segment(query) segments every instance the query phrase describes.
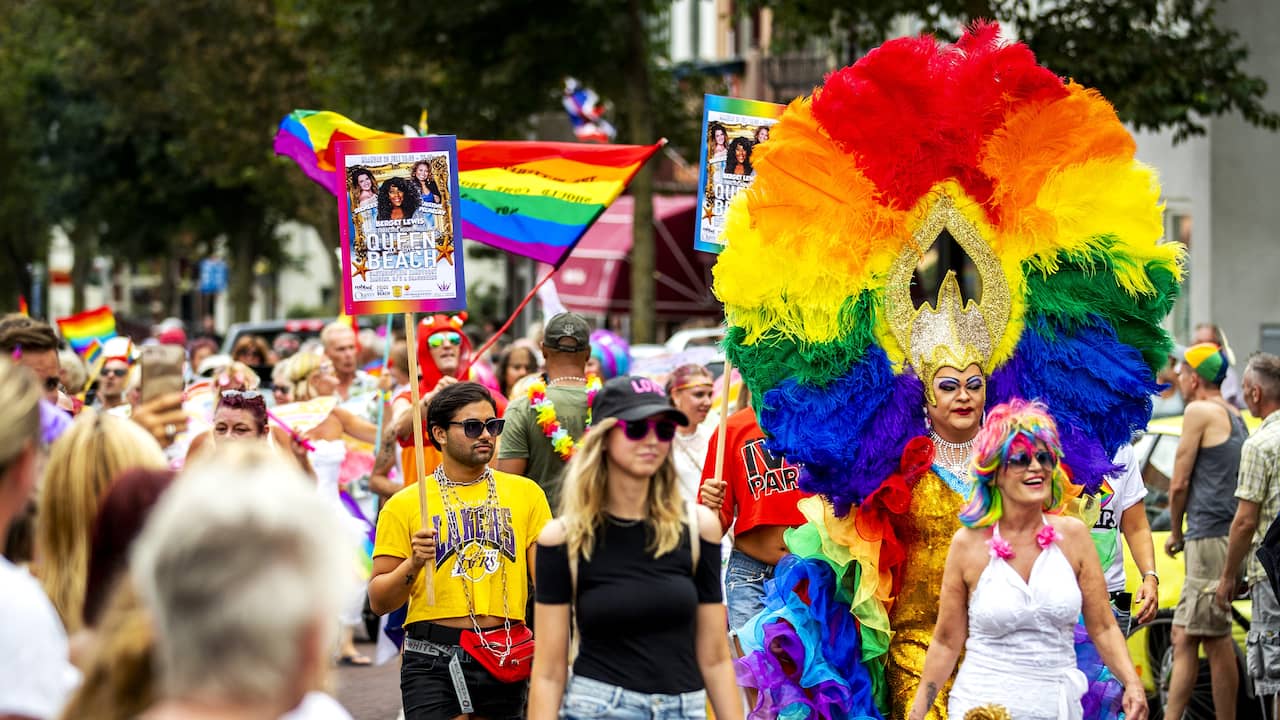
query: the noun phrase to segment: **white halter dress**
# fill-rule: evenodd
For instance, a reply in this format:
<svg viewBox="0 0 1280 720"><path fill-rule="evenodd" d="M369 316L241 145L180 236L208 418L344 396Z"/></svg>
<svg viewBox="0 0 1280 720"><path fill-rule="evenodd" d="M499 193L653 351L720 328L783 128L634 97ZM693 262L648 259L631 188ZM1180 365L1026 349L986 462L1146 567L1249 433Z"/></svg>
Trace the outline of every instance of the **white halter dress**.
<svg viewBox="0 0 1280 720"><path fill-rule="evenodd" d="M1074 628L1081 610L1081 595L1074 571L1056 541L1041 551L1026 582L1006 560L992 556L969 600L969 625L965 653L949 697L948 713L951 718L962 718L970 708L991 704L1003 705L1016 720L1079 720L1082 716L1081 698L1087 689L1087 680L1075 663ZM998 522L993 530L993 537L1000 538Z"/></svg>

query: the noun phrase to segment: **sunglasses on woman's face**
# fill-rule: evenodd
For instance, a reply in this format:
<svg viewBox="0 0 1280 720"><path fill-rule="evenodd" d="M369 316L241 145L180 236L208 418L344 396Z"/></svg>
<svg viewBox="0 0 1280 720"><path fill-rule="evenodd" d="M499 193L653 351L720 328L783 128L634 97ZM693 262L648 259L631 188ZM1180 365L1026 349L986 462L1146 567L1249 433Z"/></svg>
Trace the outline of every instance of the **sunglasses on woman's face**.
<svg viewBox="0 0 1280 720"><path fill-rule="evenodd" d="M1028 469L1033 458L1042 468L1051 470L1057 467L1058 461L1057 456L1051 452L1046 450L1036 451L1033 455L1020 451L1010 455L1005 462L1006 467L1024 470Z"/></svg>
<svg viewBox="0 0 1280 720"><path fill-rule="evenodd" d="M488 431L491 436L496 437L502 434L505 423L504 419L493 418L486 421L482 421L474 419L469 419L462 421L448 422L450 426L457 425L461 425L466 438L477 439L481 437L484 431Z"/></svg>
<svg viewBox="0 0 1280 720"><path fill-rule="evenodd" d="M101 377L106 377L114 375L116 377L122 378L126 376L129 370L125 368L104 368L101 372Z"/></svg>
<svg viewBox="0 0 1280 720"><path fill-rule="evenodd" d="M650 418L645 420L629 421L619 420L619 425L622 429L626 438L632 441L640 441L647 437L652 430L660 442L671 442L676 432L676 425L672 420L661 418Z"/></svg>
<svg viewBox="0 0 1280 720"><path fill-rule="evenodd" d="M455 346L460 345L460 335L456 332L441 332L430 336L428 340L428 344L430 348L439 348L446 344Z"/></svg>

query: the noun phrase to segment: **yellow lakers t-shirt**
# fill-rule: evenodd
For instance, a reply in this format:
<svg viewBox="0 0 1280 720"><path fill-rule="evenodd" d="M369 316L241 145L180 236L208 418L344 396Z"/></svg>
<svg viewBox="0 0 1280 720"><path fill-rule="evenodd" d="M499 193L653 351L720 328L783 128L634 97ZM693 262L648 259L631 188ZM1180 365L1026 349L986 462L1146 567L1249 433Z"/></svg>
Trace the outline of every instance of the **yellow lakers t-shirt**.
<svg viewBox="0 0 1280 720"><path fill-rule="evenodd" d="M544 492L533 480L520 476L494 471L498 495L497 511L487 508L488 483L482 482L455 488L454 496L461 506L446 508L435 475L428 475L426 482L429 524L437 530L434 576L435 605L426 604L425 577L430 565L419 575L411 589L406 623L467 616L468 609L462 586L465 581L475 602L475 613L524 620L529 581L527 550L552 516ZM403 559L412 556L411 537L422 525L417 484L401 489L386 502L379 516L373 556L389 556ZM504 610L503 569L506 573L506 601Z"/></svg>

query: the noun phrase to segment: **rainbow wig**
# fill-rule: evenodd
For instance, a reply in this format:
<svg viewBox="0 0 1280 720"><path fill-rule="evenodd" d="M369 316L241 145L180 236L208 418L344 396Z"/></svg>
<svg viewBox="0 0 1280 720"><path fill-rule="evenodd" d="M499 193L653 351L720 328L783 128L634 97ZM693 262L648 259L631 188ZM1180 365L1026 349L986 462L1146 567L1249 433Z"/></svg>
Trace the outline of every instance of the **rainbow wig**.
<svg viewBox="0 0 1280 720"><path fill-rule="evenodd" d="M623 375L629 375L631 362L629 343L618 334L606 329L596 329L590 334L591 356L599 361L601 367L602 381Z"/></svg>
<svg viewBox="0 0 1280 720"><path fill-rule="evenodd" d="M1053 514L1060 512L1067 501L1079 494L1079 489L1072 484L1061 461L1062 447L1057 427L1046 406L1039 402L1015 398L1007 402L996 406L988 412L985 423L976 437L971 472L974 483L974 491L959 516L961 523L969 528L984 528L993 525L1002 516L1002 498L996 483L997 475L1013 450L1021 448L1034 453L1038 441L1059 460L1051 475L1051 492L1043 510Z"/></svg>

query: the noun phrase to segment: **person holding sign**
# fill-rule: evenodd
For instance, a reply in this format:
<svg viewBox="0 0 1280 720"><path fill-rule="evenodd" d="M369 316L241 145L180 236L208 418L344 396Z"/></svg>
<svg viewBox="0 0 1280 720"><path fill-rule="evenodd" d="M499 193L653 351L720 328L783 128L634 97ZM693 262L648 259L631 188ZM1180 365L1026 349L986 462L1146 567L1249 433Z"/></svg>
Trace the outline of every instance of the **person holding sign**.
<svg viewBox="0 0 1280 720"><path fill-rule="evenodd" d="M764 583L773 577L776 565L788 551L784 539L786 529L804 524L805 518L797 507L798 501L807 496L798 486L799 468L766 449L765 438L750 404L749 391L744 389L740 409L728 418L724 443L723 477L715 477L720 438L714 434L710 438L699 495L700 502L719 514L722 532L734 529L733 546L728 558L725 581L730 632L735 632L764 608Z"/></svg>
<svg viewBox="0 0 1280 720"><path fill-rule="evenodd" d="M543 491L528 478L490 470L487 466L503 426L490 391L475 382L456 382L438 390L427 408L427 433L432 446L442 453L442 461L426 479L427 518L424 524L417 487L407 487L391 497L379 515L369 593L371 610L384 615L408 603L401 682L405 720L442 720L473 715L491 720L522 718L532 658L532 636L524 622L536 538L552 515ZM428 573L434 590L434 602L428 602Z"/></svg>

